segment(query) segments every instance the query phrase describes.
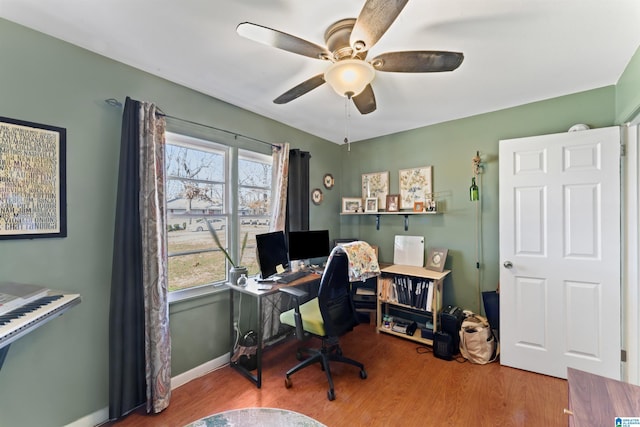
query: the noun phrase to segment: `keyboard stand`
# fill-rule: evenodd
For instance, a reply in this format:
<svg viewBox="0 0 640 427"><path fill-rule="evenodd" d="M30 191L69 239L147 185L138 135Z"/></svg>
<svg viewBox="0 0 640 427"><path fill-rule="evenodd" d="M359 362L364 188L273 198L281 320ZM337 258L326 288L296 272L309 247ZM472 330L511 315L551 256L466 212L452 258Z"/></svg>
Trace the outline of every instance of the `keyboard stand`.
<svg viewBox="0 0 640 427"><path fill-rule="evenodd" d="M71 299L63 298L64 304L51 311L47 311L47 306L45 305L33 311L33 313L38 313L39 317L30 321L29 323L21 327L21 329L13 332L11 338L0 337L4 339L0 345L0 371L2 367L11 344L16 340L38 328L53 319L61 315L72 307L80 303L81 301L80 295L74 294L61 294ZM50 291L50 295L58 295L51 291ZM7 315L12 313L10 311L4 314Z"/></svg>
<svg viewBox="0 0 640 427"><path fill-rule="evenodd" d="M0 371L2 367L7 354L9 349L10 345L8 345L0 349Z"/></svg>

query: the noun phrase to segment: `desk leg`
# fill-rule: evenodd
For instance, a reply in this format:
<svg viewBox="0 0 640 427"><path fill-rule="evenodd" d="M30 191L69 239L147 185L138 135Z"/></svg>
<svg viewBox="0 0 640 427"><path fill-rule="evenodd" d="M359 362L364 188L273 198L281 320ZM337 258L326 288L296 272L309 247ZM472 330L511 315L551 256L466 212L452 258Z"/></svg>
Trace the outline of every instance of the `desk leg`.
<svg viewBox="0 0 640 427"><path fill-rule="evenodd" d="M258 321L257 330L257 347L256 351L257 363L257 380L256 382L257 388L261 388L262 378L262 362L263 340L263 324L264 320L263 318L262 301L262 297L258 295L257 302L257 308L258 312L257 317Z"/></svg>
<svg viewBox="0 0 640 427"><path fill-rule="evenodd" d="M230 324L230 361L233 358L235 349L234 347L236 336L234 325L234 290L230 288L229 290L230 308L230 321L229 326ZM235 364L232 362L229 363L233 366Z"/></svg>
<svg viewBox="0 0 640 427"><path fill-rule="evenodd" d="M261 388L262 372L262 332L263 328L262 323L262 297L257 297L258 315L258 333L256 354L257 362L257 372L255 376L245 367L238 362L230 362L230 366L238 371L255 384L257 388ZM234 295L235 291L230 288L230 334L231 338L230 351L230 359L233 358L235 351L234 345L236 332L234 326Z"/></svg>

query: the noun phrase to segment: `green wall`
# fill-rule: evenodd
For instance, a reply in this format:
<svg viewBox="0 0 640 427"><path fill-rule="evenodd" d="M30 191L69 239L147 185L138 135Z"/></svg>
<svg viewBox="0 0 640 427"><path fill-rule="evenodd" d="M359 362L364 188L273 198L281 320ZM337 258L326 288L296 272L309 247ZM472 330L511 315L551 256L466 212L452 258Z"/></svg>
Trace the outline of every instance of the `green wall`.
<svg viewBox="0 0 640 427"><path fill-rule="evenodd" d="M621 124L631 120L640 113L640 46L627 66L616 87L616 123Z"/></svg>
<svg viewBox="0 0 640 427"><path fill-rule="evenodd" d="M68 238L58 239L12 240L0 241L0 276L2 280L42 284L51 288L82 294L82 303L64 315L12 344L0 373L0 426L62 426L108 406L108 322L113 234L121 120L122 110L106 105L104 100L112 97L124 102L125 97L154 102L168 114L230 130L271 142L289 141L292 146L311 152L311 180L320 183L327 164L340 155L340 147L323 140L65 43L0 19L0 116L59 126L67 129ZM228 291L216 295L171 306L171 328L173 339L172 373L176 375L226 353L228 349ZM339 219L334 213L340 196L334 191L326 194L327 203L313 209L313 226L331 229L332 235L339 235ZM208 136L202 128L168 121L168 129L198 136ZM208 134L226 142L265 150L265 146L209 132ZM340 170L336 167L331 171L339 178Z"/></svg>
<svg viewBox="0 0 640 427"><path fill-rule="evenodd" d="M14 24L0 18L0 115L67 128L68 238L0 241L0 273L2 280L43 284L52 288L82 294L83 303L13 344L0 373L0 426L26 425L61 426L103 409L108 406L108 320L113 232L121 118L121 111L105 104L104 99L113 97L123 102L126 96L156 103L168 114L231 130L272 142L288 141L295 147L312 152L310 186L322 188L322 175L333 173L337 186L325 192L324 204L311 207L311 228L328 228L333 236L362 238L380 246L381 261L391 261L394 234L424 235L428 244L451 249L447 267L454 271L445 288L445 301L476 309L474 229L475 207L467 198L471 175L471 157L479 150L485 163L481 192L482 208L482 289L494 289L498 279L498 200L497 151L499 139L565 131L574 123L587 123L596 128L623 121L625 112L636 111L640 103L639 54L634 57L619 86L604 88L352 144L351 151L334 144ZM434 165L434 183L445 211L444 215L410 218L409 231L404 231L402 217L383 217L380 231L375 230L374 217L339 217L341 196L359 196L361 173L390 170L392 192L398 188L398 169ZM224 354L228 347L228 292L222 291L204 298L173 304L170 309L172 338L172 374L177 375ZM169 122L168 129L196 136L214 137L231 145L264 148L193 126Z"/></svg>
<svg viewBox="0 0 640 427"><path fill-rule="evenodd" d="M475 311L479 311L478 294L478 274L482 290L495 290L499 281L498 215L499 211L498 190L498 140L567 131L574 123L587 123L594 128L613 125L614 98L615 94L613 86L444 123L352 144L350 153L343 146L345 161L343 168L341 190L345 196L358 196L362 173L390 171L390 193L399 193L399 169L433 165L433 182L438 202L444 213L436 216L413 216L409 218L409 230L404 232L404 218L400 216L382 216L379 232L375 227L375 216L341 216L341 231L344 236L353 235L380 246L380 259L385 262L393 262L393 242L395 234L425 236L425 246L445 247L449 249L446 267L452 271L444 286L444 301ZM484 172L481 177L480 204L482 220L480 270L476 269L476 214L477 203L468 201L472 174L472 159L477 150L481 154Z"/></svg>

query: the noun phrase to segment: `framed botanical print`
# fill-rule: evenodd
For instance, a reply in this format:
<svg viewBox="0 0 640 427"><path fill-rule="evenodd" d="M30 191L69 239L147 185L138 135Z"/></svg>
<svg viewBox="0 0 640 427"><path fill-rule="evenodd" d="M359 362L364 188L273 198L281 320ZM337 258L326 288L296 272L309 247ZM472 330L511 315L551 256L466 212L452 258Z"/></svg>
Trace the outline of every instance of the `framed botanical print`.
<svg viewBox="0 0 640 427"><path fill-rule="evenodd" d="M433 197L433 189L432 166L400 170L399 173L400 201L400 209L414 209L414 202L425 202Z"/></svg>
<svg viewBox="0 0 640 427"><path fill-rule="evenodd" d="M378 208L382 209L386 209L386 197L389 192L389 171L381 172L362 174L362 199L373 198L373 197L378 198Z"/></svg>

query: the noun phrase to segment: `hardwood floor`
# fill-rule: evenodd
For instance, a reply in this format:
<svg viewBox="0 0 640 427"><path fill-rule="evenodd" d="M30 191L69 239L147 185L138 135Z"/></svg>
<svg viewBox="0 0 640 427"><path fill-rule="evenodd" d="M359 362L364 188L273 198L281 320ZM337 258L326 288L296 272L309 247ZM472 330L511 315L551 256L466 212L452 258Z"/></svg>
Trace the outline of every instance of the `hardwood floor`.
<svg viewBox="0 0 640 427"><path fill-rule="evenodd" d="M180 426L220 411L250 407L271 407L288 409L305 414L329 426L543 426L567 426L568 420L562 409L568 407L567 381L502 366L498 363L483 365L440 360L415 343L388 335L376 333L373 326L362 324L341 339L344 354L364 363L369 378L360 380L358 368L340 364L332 364L336 401L327 401L327 383L323 371L318 367L310 367L292 375L293 388L284 388L284 373L296 363L295 350L300 342L292 340L269 349L264 356L263 387L259 389L230 367L221 368L173 390L170 407L158 415L147 415L143 412L133 413L121 421L110 425L121 427Z"/></svg>

